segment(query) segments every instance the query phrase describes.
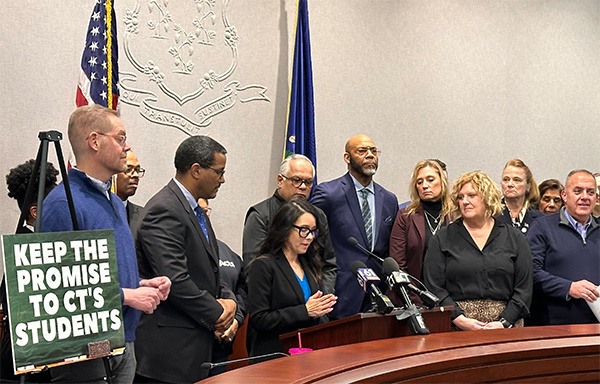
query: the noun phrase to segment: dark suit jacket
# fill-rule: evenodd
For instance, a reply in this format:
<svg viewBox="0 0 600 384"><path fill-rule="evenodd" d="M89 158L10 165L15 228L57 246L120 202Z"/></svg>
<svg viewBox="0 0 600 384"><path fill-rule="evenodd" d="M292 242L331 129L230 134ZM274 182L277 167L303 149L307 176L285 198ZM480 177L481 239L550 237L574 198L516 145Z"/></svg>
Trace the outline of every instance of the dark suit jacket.
<svg viewBox="0 0 600 384"><path fill-rule="evenodd" d="M390 236L389 255L398 262L400 269L417 278L422 280L422 272L426 233L423 207L421 205L413 215L408 216L406 207L399 210L396 217ZM395 305L402 306L403 302L398 294L388 289L387 294ZM418 305L422 304L416 295L411 294L411 299Z"/></svg>
<svg viewBox="0 0 600 384"><path fill-rule="evenodd" d="M357 247L349 243L347 239L353 236L362 246L367 247L367 238L360 206L352 178L348 172L340 178L320 184L315 188L311 203L323 210L327 216L331 240L334 247L338 269L335 290L338 300L332 313L334 318L342 318L367 310L370 306L370 302L364 298L365 293L358 284L349 266L355 261L360 260L382 277L382 267L381 262L367 255ZM385 259L388 255L390 232L398 210L398 204L396 196L374 182L375 198L376 238L373 253ZM382 287L386 288L383 282Z"/></svg>
<svg viewBox="0 0 600 384"><path fill-rule="evenodd" d="M306 309L304 295L293 270L284 255L280 253L274 257L258 257L249 265L248 284L248 310L250 317L248 324L247 345L250 357L275 352L283 352L283 344L279 339L279 335L317 324L319 320L310 318ZM304 269L312 295L320 288L305 267ZM321 321L326 321L324 316Z"/></svg>
<svg viewBox="0 0 600 384"><path fill-rule="evenodd" d="M136 230L138 220L143 207L133 203L129 200L126 205L127 218L132 234L134 234L135 228Z"/></svg>
<svg viewBox="0 0 600 384"><path fill-rule="evenodd" d="M151 199L142 212L136 235L136 245L140 277L145 278L164 275L171 279L172 285L168 299L160 304L152 315L142 315L136 334L137 373L147 377L167 382L194 382L205 378L208 373L201 370L200 365L204 362L210 362L213 338L213 325L223 312L221 305L215 299L220 297L236 299L231 291L221 286L219 272L219 262L216 239L208 218L206 218L210 241L209 245L190 205L175 182L171 181Z"/></svg>
<svg viewBox="0 0 600 384"><path fill-rule="evenodd" d="M525 235L529 229L531 225L537 218L546 215L539 210L529 207L526 211L526 213L523 220L518 228ZM510 215L510 211L505 207L502 212L502 214L497 217L496 216L496 220L512 225L512 220Z"/></svg>

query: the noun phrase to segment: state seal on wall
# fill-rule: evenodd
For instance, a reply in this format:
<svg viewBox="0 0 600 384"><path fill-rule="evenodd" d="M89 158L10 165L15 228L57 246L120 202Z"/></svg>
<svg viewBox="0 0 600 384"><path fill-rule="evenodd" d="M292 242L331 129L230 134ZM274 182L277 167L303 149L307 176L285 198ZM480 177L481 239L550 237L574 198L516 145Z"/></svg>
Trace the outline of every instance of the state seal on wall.
<svg viewBox="0 0 600 384"><path fill-rule="evenodd" d="M136 0L133 9L126 8L123 20L125 28L124 53L135 72L120 72L121 102L138 107L141 115L151 122L176 128L191 135L201 133L203 128L208 126L216 116L232 108L237 102L246 103L252 101L271 101L266 95L267 87L255 84L243 85L232 77L238 65L238 35L235 27L229 20L228 9L232 0L189 0L170 4L170 0Z"/></svg>

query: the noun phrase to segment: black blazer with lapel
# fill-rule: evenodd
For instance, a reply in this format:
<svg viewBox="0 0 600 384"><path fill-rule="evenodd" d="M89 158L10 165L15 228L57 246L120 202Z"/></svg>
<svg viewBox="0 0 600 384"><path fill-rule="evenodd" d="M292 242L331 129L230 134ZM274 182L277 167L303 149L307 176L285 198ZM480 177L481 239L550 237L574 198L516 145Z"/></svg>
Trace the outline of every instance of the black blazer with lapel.
<svg viewBox="0 0 600 384"><path fill-rule="evenodd" d="M129 224L132 234L134 234L140 214L143 208L143 207L133 203L131 201L127 201L126 207L128 224Z"/></svg>
<svg viewBox="0 0 600 384"><path fill-rule="evenodd" d="M214 324L223 311L216 298L236 298L230 290L221 286L219 275L219 263L216 239L208 218L206 218L210 240L209 244L192 209L177 184L172 180L153 197L142 211L136 234L136 246L140 277L145 278L164 275L171 279L172 285L168 299L160 304L152 315L142 315L136 334L137 372L146 377L167 382L194 382L205 378L208 373L201 370L200 365L211 360Z"/></svg>
<svg viewBox="0 0 600 384"><path fill-rule="evenodd" d="M264 256L258 257L249 265L248 284L248 311L250 315L248 327L247 345L250 357L275 352L283 352L283 344L279 339L279 335L326 321L326 316L316 319L309 317L305 305L304 295L293 270L284 255L281 253L272 257ZM304 268L305 275L308 281L312 295L320 288L306 268Z"/></svg>

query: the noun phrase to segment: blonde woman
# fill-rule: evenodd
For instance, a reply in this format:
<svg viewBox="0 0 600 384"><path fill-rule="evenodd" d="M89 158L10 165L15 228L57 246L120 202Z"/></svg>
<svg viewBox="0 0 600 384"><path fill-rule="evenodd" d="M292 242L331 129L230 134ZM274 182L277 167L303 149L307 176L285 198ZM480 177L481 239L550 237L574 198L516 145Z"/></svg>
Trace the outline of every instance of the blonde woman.
<svg viewBox="0 0 600 384"><path fill-rule="evenodd" d="M409 186L411 200L409 205L398 212L390 236L389 255L397 261L401 269L418 279L422 279L423 258L427 250L427 245L430 239L444 226L448 224L451 207L449 186L443 163L437 160L428 159L419 161L413 171ZM404 304L394 291L388 291L391 300L397 305ZM413 299L418 306L422 303L415 294Z"/></svg>
<svg viewBox="0 0 600 384"><path fill-rule="evenodd" d="M494 219L502 212L500 192L492 180L484 173L479 170L462 175L454 184L451 196L453 211L459 218L439 231L438 235L432 238L425 256L423 272L425 285L441 299L440 305L446 306L451 305L455 307L452 313L453 326L461 330L477 330L518 326L522 326L524 317L528 316L532 293L532 261L528 242L522 234L510 225Z"/></svg>

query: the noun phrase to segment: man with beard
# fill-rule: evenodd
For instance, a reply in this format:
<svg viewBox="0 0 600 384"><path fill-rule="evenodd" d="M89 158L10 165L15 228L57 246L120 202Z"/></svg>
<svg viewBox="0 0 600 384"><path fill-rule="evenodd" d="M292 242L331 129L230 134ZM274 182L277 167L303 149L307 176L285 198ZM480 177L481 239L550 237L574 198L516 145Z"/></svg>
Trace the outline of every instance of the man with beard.
<svg viewBox="0 0 600 384"><path fill-rule="evenodd" d="M350 267L353 262L361 261L378 273L382 270L381 262L370 256L348 241L350 237L355 238L359 244L382 258L388 257L389 237L398 209L397 197L373 181L373 175L377 172L379 150L367 135L357 135L348 140L345 147L344 160L348 165L348 173L337 179L319 184L315 189L311 203L323 210L327 216L331 239L334 247L338 268L335 289L338 300L331 317L340 318L367 311L371 307L370 299L356 282Z"/></svg>
<svg viewBox="0 0 600 384"><path fill-rule="evenodd" d="M127 214L127 218L132 234L134 232L140 213L143 207L133 203L127 199L136 193L140 179L145 175L145 170L141 167L137 157L130 149L127 153L127 169L123 172L117 174L116 181L116 193L123 202L124 202Z"/></svg>

